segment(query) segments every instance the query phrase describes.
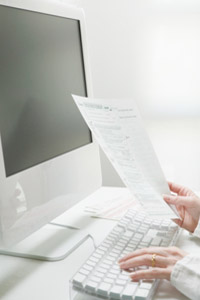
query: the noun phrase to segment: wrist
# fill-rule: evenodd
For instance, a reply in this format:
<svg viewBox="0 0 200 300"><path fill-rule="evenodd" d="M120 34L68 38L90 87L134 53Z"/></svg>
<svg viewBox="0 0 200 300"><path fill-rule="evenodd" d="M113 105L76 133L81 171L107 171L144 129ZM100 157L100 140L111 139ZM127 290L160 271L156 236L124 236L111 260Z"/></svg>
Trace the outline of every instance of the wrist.
<svg viewBox="0 0 200 300"><path fill-rule="evenodd" d="M192 235L193 235L200 238L200 221L198 221L192 233Z"/></svg>

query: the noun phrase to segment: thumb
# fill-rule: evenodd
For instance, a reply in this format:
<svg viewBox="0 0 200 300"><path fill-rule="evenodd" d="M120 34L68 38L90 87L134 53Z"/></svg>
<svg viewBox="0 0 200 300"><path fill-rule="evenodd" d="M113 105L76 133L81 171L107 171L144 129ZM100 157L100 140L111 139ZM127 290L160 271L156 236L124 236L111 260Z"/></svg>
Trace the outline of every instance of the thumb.
<svg viewBox="0 0 200 300"><path fill-rule="evenodd" d="M183 224L183 220L181 219L172 219L174 223L175 223L180 227L182 227Z"/></svg>
<svg viewBox="0 0 200 300"><path fill-rule="evenodd" d="M188 196L179 196L165 195L164 193L163 198L168 204L172 204L178 206L176 205L181 205L186 207L190 207L191 205L191 203L192 197Z"/></svg>

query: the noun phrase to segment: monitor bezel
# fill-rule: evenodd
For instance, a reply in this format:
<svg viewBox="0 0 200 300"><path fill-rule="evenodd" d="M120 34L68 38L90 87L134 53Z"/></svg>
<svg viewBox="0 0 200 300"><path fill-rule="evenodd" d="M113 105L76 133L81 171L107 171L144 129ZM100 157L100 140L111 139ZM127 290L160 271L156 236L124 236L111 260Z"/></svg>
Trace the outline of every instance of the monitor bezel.
<svg viewBox="0 0 200 300"><path fill-rule="evenodd" d="M29 224L28 219L24 222L20 223L21 220L16 219L16 223L10 228L5 228L3 219L7 216L2 216L4 210L4 206L6 202L6 198L10 199L11 190L13 189L13 182L18 182L18 179L22 176L27 178L32 176L32 172L36 174L48 169L52 167L52 165L57 164L61 165L63 159L67 161L74 160L74 157L83 157L84 161L88 161L88 174L90 174L93 167L95 170L92 177L88 182L88 187L87 191L81 192L79 196L78 193L75 201L70 205L65 210L69 208L75 204L90 193L91 193L100 187L102 183L99 149L98 145L93 136L91 143L46 161L15 174L11 175L7 178L5 169L1 139L0 140L0 246L9 246L23 239L56 217L64 211L63 208L59 209L53 213L51 213L42 220L38 219L38 225L36 220L35 224ZM85 78L88 97L93 97L91 74L88 51L86 25L84 12L82 9L61 3L50 2L46 1L30 0L29 1L25 0L20 1L14 0L0 0L0 6L4 6L51 15L71 19L78 20L80 25L82 48L84 63ZM27 220L28 229L21 230L21 226L25 225Z"/></svg>

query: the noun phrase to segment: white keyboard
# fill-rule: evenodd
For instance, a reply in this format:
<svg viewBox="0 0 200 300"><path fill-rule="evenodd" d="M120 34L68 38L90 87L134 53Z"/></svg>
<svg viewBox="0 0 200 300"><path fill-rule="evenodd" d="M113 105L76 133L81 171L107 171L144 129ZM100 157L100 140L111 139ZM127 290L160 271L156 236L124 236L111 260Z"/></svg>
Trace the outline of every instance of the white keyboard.
<svg viewBox="0 0 200 300"><path fill-rule="evenodd" d="M127 271L120 270L118 263L119 259L129 253L137 249L153 246L162 246L164 247L174 245L179 231L178 226L169 220L161 219L152 219L146 216L146 215L143 211L129 210L126 214L117 224L100 245L96 249L73 277L71 281L72 290L82 293L87 295L87 299L90 299L89 295L93 296L92 299L105 299L128 300L151 300L159 280L132 282Z"/></svg>

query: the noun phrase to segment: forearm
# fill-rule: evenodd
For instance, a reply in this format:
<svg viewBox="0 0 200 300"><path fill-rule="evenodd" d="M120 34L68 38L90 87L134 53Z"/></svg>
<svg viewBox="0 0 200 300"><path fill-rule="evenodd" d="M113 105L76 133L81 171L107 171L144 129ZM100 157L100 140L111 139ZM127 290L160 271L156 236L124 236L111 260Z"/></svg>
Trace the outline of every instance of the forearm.
<svg viewBox="0 0 200 300"><path fill-rule="evenodd" d="M200 238L200 219L198 223L198 224L194 232L193 233L194 236Z"/></svg>
<svg viewBox="0 0 200 300"><path fill-rule="evenodd" d="M200 299L200 291L199 287L200 281L200 256L188 255L176 263L171 274L171 276L170 280L173 286L174 286L182 293L191 299L194 300Z"/></svg>

